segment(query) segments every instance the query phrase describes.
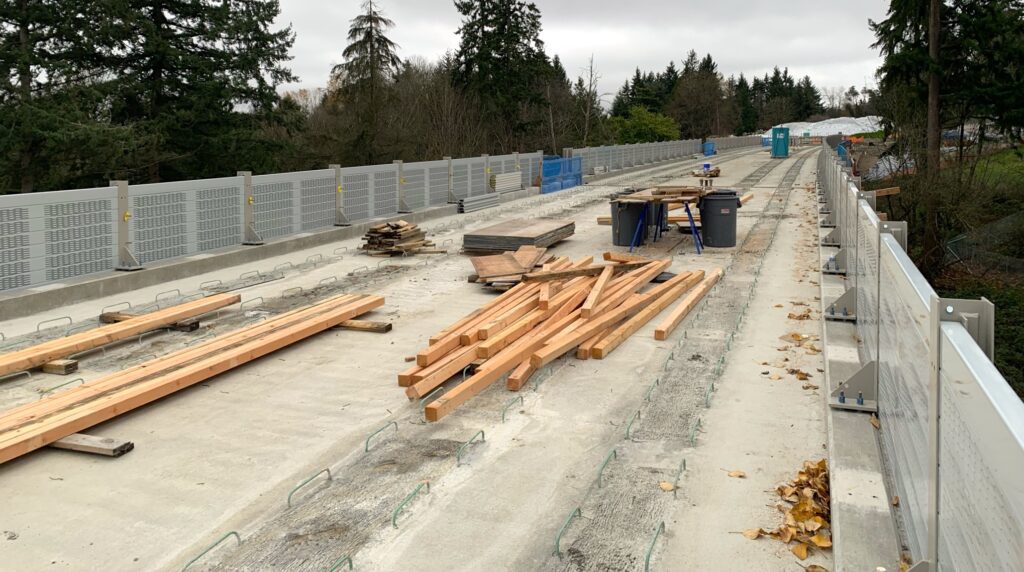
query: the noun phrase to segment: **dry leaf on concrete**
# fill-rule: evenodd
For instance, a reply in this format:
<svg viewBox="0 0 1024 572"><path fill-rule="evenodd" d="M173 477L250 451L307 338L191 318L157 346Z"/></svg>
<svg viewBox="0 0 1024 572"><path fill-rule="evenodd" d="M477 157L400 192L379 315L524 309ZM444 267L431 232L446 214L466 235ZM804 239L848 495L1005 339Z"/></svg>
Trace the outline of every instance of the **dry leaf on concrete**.
<svg viewBox="0 0 1024 572"><path fill-rule="evenodd" d="M876 430L880 429L880 422L878 418L873 414L872 414L869 420L871 424Z"/></svg>
<svg viewBox="0 0 1024 572"><path fill-rule="evenodd" d="M781 378L782 377L778 374L772 374L770 377L770 379L775 380L780 380Z"/></svg>
<svg viewBox="0 0 1024 572"><path fill-rule="evenodd" d="M781 304L775 304L774 307L777 308L781 308L784 306Z"/></svg>
<svg viewBox="0 0 1024 572"><path fill-rule="evenodd" d="M816 546L820 548L828 548L832 546L831 538L827 533L819 532L810 538L810 542Z"/></svg>
<svg viewBox="0 0 1024 572"><path fill-rule="evenodd" d="M898 507L900 503L900 499L899 496L894 496L891 502L893 507Z"/></svg>
<svg viewBox="0 0 1024 572"><path fill-rule="evenodd" d="M746 475L744 471L738 470L727 471L728 476L734 478L746 478Z"/></svg>
<svg viewBox="0 0 1024 572"><path fill-rule="evenodd" d="M802 387L802 389L807 390L815 390L819 389L819 386L809 383L805 383Z"/></svg>
<svg viewBox="0 0 1024 572"><path fill-rule="evenodd" d="M829 572L827 569L819 565L813 564L804 568L804 572Z"/></svg>
<svg viewBox="0 0 1024 572"><path fill-rule="evenodd" d="M673 484L666 481L660 481L659 486L662 490L666 492L670 492L674 490L676 488Z"/></svg>
<svg viewBox="0 0 1024 572"><path fill-rule="evenodd" d="M788 313L787 318L794 320L808 320L811 316L811 312L810 308L805 308L804 312L796 313L792 312Z"/></svg>
<svg viewBox="0 0 1024 572"><path fill-rule="evenodd" d="M797 368L790 368L786 370L788 374L796 376L799 381L805 381L813 376Z"/></svg>
<svg viewBox="0 0 1024 572"><path fill-rule="evenodd" d="M802 543L798 543L791 548L791 552L795 555L801 560L807 559L808 553L808 546Z"/></svg>
<svg viewBox="0 0 1024 572"><path fill-rule="evenodd" d="M747 529L742 532L743 536L749 539L753 540L759 538L764 532L764 530L760 528L755 528L751 529Z"/></svg>

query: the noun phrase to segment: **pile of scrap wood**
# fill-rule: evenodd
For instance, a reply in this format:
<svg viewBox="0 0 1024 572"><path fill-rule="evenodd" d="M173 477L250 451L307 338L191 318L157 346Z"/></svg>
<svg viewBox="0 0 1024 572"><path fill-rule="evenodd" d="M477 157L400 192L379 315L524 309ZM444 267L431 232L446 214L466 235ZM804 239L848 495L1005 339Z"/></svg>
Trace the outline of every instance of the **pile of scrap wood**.
<svg viewBox="0 0 1024 572"><path fill-rule="evenodd" d="M471 257L470 260L476 273L470 276L469 281L482 284L486 287L497 290L507 290L519 283L524 275L533 271L551 256L546 256L547 249L530 246L522 246L514 252L507 252L500 254Z"/></svg>
<svg viewBox="0 0 1024 572"><path fill-rule="evenodd" d="M0 464L182 389L200 382L325 330L342 324L383 304L384 298L379 296L345 294L288 312L163 356L71 388L0 414Z"/></svg>
<svg viewBox="0 0 1024 572"><path fill-rule="evenodd" d="M722 270L682 272L662 283L651 286L651 282L669 267L671 262L615 253L604 253L605 264L593 264L590 256L574 262L567 257L558 257L547 263L544 270L523 275L522 282L432 337L428 347L416 354L416 365L400 374L398 380L410 399L420 399L472 365L475 373L450 388L424 407L428 421L437 421L501 378L507 376L506 384L509 390L518 391L537 370L574 349L579 359L602 359L657 315L681 298L678 305L656 326L655 337L660 340L669 335L688 313L721 277Z"/></svg>
<svg viewBox="0 0 1024 572"><path fill-rule="evenodd" d="M426 239L426 233L415 224L409 223L403 220L384 223L371 227L364 236L365 242L360 248L373 256L391 256L421 253L438 253L443 251L433 249L434 243Z"/></svg>
<svg viewBox="0 0 1024 572"><path fill-rule="evenodd" d="M692 170L691 175L695 177L699 177L712 178L719 177L721 173L720 167L716 167L706 170L702 169Z"/></svg>
<svg viewBox="0 0 1024 572"><path fill-rule="evenodd" d="M574 234L575 228L574 221L568 220L540 219L513 219L466 233L463 239L464 250L474 252L495 252L514 251L521 246L548 247Z"/></svg>

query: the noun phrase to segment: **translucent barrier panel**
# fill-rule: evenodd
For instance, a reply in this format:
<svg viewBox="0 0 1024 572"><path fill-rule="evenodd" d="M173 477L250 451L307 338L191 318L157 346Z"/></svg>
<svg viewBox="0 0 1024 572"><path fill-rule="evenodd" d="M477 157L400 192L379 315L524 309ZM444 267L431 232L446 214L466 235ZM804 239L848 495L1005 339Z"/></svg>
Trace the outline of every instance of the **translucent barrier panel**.
<svg viewBox="0 0 1024 572"><path fill-rule="evenodd" d="M485 170L485 161L482 159L475 159L470 162L470 181L469 192L470 196L480 196L486 194L488 185Z"/></svg>
<svg viewBox="0 0 1024 572"><path fill-rule="evenodd" d="M878 329L879 251L879 220L873 211L863 200L860 205L861 215L858 220L857 231L857 261L854 278L849 282L857 288L856 295L856 327L861 340L860 349L861 362L866 363L877 360Z"/></svg>
<svg viewBox="0 0 1024 572"><path fill-rule="evenodd" d="M371 174L359 168L346 168L341 170L342 205L346 219L350 222L357 222L371 219L371 206L370 201L372 185Z"/></svg>
<svg viewBox="0 0 1024 572"><path fill-rule="evenodd" d="M428 194L430 206L439 206L448 203L449 187L449 173L447 161L438 161L432 162L428 168L428 178L429 190Z"/></svg>
<svg viewBox="0 0 1024 572"><path fill-rule="evenodd" d="M879 320L880 355L879 364L879 416L881 423L880 441L887 466L891 469L900 502L898 509L907 532L910 549L915 561L921 559L926 545L926 525L928 482L928 441L929 335L929 302L934 292L892 236L881 234L879 271L881 282Z"/></svg>
<svg viewBox="0 0 1024 572"><path fill-rule="evenodd" d="M941 325L940 406L940 441L939 561L941 570L1020 570L1024 563L1024 405L961 324L946 321Z"/></svg>
<svg viewBox="0 0 1024 572"><path fill-rule="evenodd" d="M398 200L398 178L397 167L393 165L385 165L387 166L366 167L372 174L373 186L371 196L372 213L373 217L384 217L396 215L399 209Z"/></svg>
<svg viewBox="0 0 1024 572"><path fill-rule="evenodd" d="M412 164L406 164L402 166L402 174L401 187L404 194L406 206L410 209L414 211L422 209L427 206L427 168L423 167L419 162Z"/></svg>
<svg viewBox="0 0 1024 572"><path fill-rule="evenodd" d="M266 240L285 236L299 232L298 218L301 210L299 173L282 173L277 174L253 176L251 181L254 200L253 206L254 226L258 235ZM332 188L334 180L333 170L331 177Z"/></svg>
<svg viewBox="0 0 1024 572"><path fill-rule="evenodd" d="M117 192L113 186L69 191L46 192L0 196L0 290L24 287L113 269L117 264L115 231Z"/></svg>
<svg viewBox="0 0 1024 572"><path fill-rule="evenodd" d="M452 189L456 199L463 199L470 196L470 160L464 159L452 160Z"/></svg>
<svg viewBox="0 0 1024 572"><path fill-rule="evenodd" d="M300 227L302 231L310 231L333 226L336 221L336 197L337 191L335 173L333 168L293 173L298 180L300 199Z"/></svg>

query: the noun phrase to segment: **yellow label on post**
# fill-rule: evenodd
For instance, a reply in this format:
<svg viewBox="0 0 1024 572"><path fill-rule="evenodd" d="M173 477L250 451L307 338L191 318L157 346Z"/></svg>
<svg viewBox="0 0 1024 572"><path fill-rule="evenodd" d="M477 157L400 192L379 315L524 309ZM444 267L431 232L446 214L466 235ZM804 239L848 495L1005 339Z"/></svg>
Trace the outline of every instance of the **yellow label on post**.
<svg viewBox="0 0 1024 572"><path fill-rule="evenodd" d="M254 197L252 196L248 196L248 203L249 205L253 205L254 203Z"/></svg>
<svg viewBox="0 0 1024 572"><path fill-rule="evenodd" d="M338 185L337 189L337 193L340 194L343 192L343 187L340 185Z"/></svg>
<svg viewBox="0 0 1024 572"><path fill-rule="evenodd" d="M123 220L126 222L130 219L131 215L129 211L125 211L123 215Z"/></svg>

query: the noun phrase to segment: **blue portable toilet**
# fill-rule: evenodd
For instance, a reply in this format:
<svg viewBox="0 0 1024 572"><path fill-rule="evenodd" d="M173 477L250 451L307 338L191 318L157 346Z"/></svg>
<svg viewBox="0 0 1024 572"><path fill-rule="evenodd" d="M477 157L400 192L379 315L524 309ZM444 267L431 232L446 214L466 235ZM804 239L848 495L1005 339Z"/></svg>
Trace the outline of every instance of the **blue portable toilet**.
<svg viewBox="0 0 1024 572"><path fill-rule="evenodd" d="M789 155L789 128L783 127L773 127L772 131L771 158L787 158Z"/></svg>
<svg viewBox="0 0 1024 572"><path fill-rule="evenodd" d="M707 157L708 156L712 156L716 154L716 146L714 142L708 142L703 143L703 155Z"/></svg>

